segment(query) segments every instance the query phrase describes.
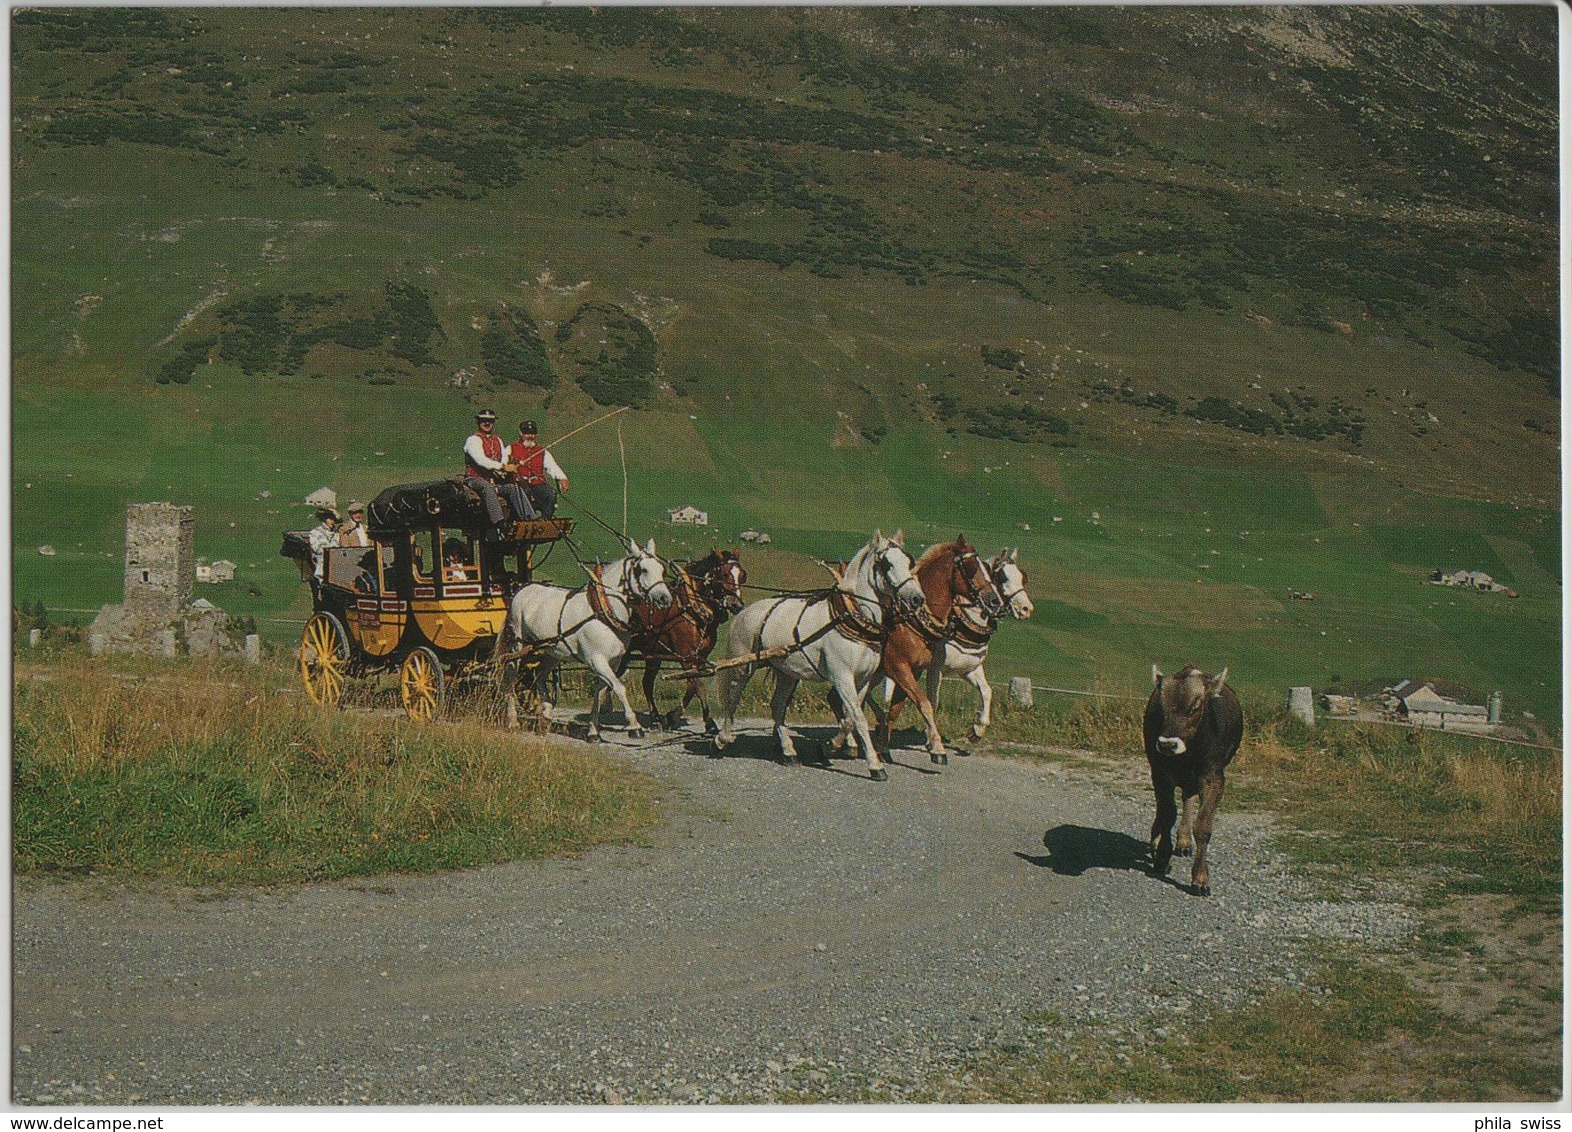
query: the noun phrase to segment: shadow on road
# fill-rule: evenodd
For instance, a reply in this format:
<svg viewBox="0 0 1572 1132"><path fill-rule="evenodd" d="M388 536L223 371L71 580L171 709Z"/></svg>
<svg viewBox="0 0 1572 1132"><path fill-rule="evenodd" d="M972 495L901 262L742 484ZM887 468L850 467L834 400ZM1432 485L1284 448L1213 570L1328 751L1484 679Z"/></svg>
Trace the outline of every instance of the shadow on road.
<svg viewBox="0 0 1572 1132"><path fill-rule="evenodd" d="M831 755L831 741L839 734L838 727L799 725L792 728L800 765L807 769L853 777L867 777L866 763L860 755L853 757L843 753ZM733 742L723 750L717 751L710 737L678 732L683 748L690 754L711 758L737 758L768 762L781 762L778 742L772 732L738 731ZM938 775L941 771L898 759L892 754L883 759L886 765L924 775ZM855 744L849 744L846 750L851 751Z"/></svg>
<svg viewBox="0 0 1572 1132"><path fill-rule="evenodd" d="M1043 842L1049 853L1040 856L1021 853L1015 855L1040 867L1050 868L1058 875L1078 876L1091 869L1151 871L1149 851L1145 843L1126 834L1100 829L1068 825L1060 825L1045 832Z"/></svg>

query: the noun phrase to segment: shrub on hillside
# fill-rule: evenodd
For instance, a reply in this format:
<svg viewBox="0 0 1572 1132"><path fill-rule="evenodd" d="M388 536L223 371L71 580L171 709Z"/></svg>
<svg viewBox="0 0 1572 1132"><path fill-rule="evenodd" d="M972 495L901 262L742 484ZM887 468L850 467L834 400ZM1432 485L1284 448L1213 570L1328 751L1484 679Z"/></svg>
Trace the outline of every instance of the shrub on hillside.
<svg viewBox="0 0 1572 1132"><path fill-rule="evenodd" d="M489 315L481 339L482 363L487 372L497 381L515 381L531 387L550 389L556 385L556 377L552 370L546 347L533 320L524 312L505 311Z"/></svg>
<svg viewBox="0 0 1572 1132"><path fill-rule="evenodd" d="M658 364L658 346L654 335L642 321L617 305L609 303L587 303L557 330L556 339L565 348L577 385L600 404L641 407L654 395L654 377Z"/></svg>

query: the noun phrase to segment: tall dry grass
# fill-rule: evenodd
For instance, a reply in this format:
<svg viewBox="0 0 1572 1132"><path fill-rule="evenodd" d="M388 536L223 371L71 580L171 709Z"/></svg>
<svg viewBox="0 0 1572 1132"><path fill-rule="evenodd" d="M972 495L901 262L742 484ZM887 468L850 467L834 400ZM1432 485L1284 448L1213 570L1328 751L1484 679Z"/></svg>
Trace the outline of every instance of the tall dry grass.
<svg viewBox="0 0 1572 1132"><path fill-rule="evenodd" d="M628 836L652 819L653 783L604 759L468 722L419 728L396 716L319 709L271 673L216 665L182 665L135 679L107 664L83 661L63 663L42 680L19 668L14 688L14 836L16 868L23 873L106 871L163 876L189 883L267 882L371 873L452 868L559 851Z"/></svg>

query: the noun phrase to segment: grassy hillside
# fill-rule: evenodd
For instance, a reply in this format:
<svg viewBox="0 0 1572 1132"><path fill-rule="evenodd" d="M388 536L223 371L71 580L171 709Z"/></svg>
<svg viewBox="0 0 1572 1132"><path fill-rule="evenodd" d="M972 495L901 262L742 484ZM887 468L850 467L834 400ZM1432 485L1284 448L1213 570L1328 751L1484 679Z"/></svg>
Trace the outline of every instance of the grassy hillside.
<svg viewBox="0 0 1572 1132"><path fill-rule="evenodd" d="M33 10L13 15L13 542L15 597L68 609L117 600L124 503L166 498L198 506L198 553L237 561L241 580L210 597L287 640L308 600L276 544L316 486L364 497L391 482L451 473L474 405L543 418L549 437L626 403L630 527L670 544L663 509L687 501L708 508L724 540L754 524L776 540L748 560L758 581L816 582L811 556L850 554L874 526L1020 547L1043 612L1000 633L998 672L1138 685L1151 659L1223 666L1258 687L1440 676L1508 693L1508 709L1560 717L1560 571L1554 8L1383 9ZM615 518L622 490L616 431L602 425L562 448L577 501ZM1441 565L1485 569L1521 592L1518 600L1425 587L1423 576Z"/></svg>

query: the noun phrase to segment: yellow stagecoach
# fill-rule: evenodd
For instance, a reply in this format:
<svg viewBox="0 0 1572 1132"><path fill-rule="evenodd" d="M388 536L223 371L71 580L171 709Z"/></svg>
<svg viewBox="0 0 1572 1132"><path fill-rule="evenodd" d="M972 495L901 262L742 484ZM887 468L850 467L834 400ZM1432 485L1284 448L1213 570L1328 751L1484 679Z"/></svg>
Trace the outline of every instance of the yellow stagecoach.
<svg viewBox="0 0 1572 1132"><path fill-rule="evenodd" d="M392 486L377 496L368 507L366 527L373 544L367 548L330 548L324 552L322 578L317 581L307 532L286 532L281 554L294 560L313 588L313 612L304 629L299 654L300 673L307 692L315 703L334 706L342 702L348 680L397 671L402 704L410 718L427 722L440 714L449 685L489 676L513 594L530 580L540 557L573 529L572 518L510 520L499 537L488 522L479 496L459 479Z"/></svg>

